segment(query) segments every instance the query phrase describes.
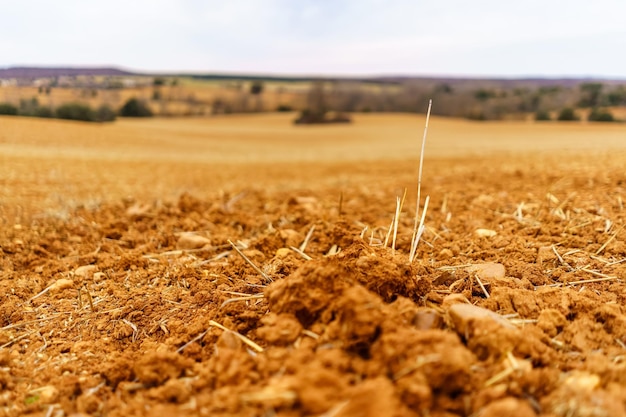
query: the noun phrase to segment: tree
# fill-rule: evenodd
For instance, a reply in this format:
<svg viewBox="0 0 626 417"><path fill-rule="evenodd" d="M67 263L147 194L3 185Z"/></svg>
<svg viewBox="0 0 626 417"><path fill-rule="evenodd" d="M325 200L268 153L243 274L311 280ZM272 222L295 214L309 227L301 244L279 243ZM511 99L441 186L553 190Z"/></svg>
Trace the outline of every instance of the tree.
<svg viewBox="0 0 626 417"><path fill-rule="evenodd" d="M329 111L323 81L314 81L311 87L308 96L308 108L302 111L299 117L293 123L300 124L336 123L348 123L352 121L347 114L339 112L331 112L329 117L328 115Z"/></svg>
<svg viewBox="0 0 626 417"><path fill-rule="evenodd" d="M600 103L601 95L603 87L603 84L599 83L585 83L580 85L580 91L582 96L579 105L582 107L597 107Z"/></svg>
<svg viewBox="0 0 626 417"><path fill-rule="evenodd" d="M116 116L117 116L114 110L109 106L105 104L102 104L96 111L96 121L101 122L110 122L116 120Z"/></svg>
<svg viewBox="0 0 626 417"><path fill-rule="evenodd" d="M69 103L61 106L56 109L56 117L62 119L84 121L96 121L96 115L94 111L88 106L83 104L77 103Z"/></svg>
<svg viewBox="0 0 626 417"><path fill-rule="evenodd" d="M152 117L153 113L152 112L145 102L133 97L128 100L121 108L118 114L123 117Z"/></svg>
<svg viewBox="0 0 626 417"><path fill-rule="evenodd" d="M611 122L615 121L614 116L609 111L605 109L593 108L588 117L588 121L601 122Z"/></svg>
<svg viewBox="0 0 626 417"><path fill-rule="evenodd" d="M0 115L17 115L18 113L18 108L15 106L9 103L0 103Z"/></svg>
<svg viewBox="0 0 626 417"><path fill-rule="evenodd" d="M575 121L580 119L572 107L567 107L562 109L558 116L557 120L562 121Z"/></svg>
<svg viewBox="0 0 626 417"><path fill-rule="evenodd" d="M474 94L474 96L477 100L482 101L486 101L491 98L495 98L497 95L495 91L484 89L478 89Z"/></svg>
<svg viewBox="0 0 626 417"><path fill-rule="evenodd" d="M261 95L264 89L264 85L262 81L255 81L251 84L250 89L250 94L255 95Z"/></svg>
<svg viewBox="0 0 626 417"><path fill-rule="evenodd" d="M551 119L550 113L548 111L542 110L540 110L535 113L535 120L538 121L550 121Z"/></svg>

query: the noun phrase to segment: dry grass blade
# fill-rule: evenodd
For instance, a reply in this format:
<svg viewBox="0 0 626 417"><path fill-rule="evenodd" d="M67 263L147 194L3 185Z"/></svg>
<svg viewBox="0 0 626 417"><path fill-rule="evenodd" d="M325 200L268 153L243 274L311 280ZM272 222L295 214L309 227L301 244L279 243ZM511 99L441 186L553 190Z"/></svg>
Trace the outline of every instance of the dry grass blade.
<svg viewBox="0 0 626 417"><path fill-rule="evenodd" d="M192 339L188 342L184 344L184 345L177 349L176 353L181 353L186 347L195 342L203 338L208 332L208 330L206 330Z"/></svg>
<svg viewBox="0 0 626 417"><path fill-rule="evenodd" d="M412 263L414 260L416 251L420 240L424 230L424 226L425 216L427 212L430 197L428 195L425 200L424 209L422 212L422 214L417 231L417 234L414 235L414 240L412 241L411 250L409 258L409 263Z"/></svg>
<svg viewBox="0 0 626 417"><path fill-rule="evenodd" d="M232 298L223 302L220 307L221 308L231 303L235 302L251 300L260 299L264 298L264 294L260 293L262 294L259 294L244 296Z"/></svg>
<svg viewBox="0 0 626 417"><path fill-rule="evenodd" d="M13 339L2 345L0 345L0 349L2 349L12 345L13 344L33 334L37 333L37 331L32 331L28 333L27 333L17 337L18 338Z"/></svg>
<svg viewBox="0 0 626 417"><path fill-rule="evenodd" d="M260 391L253 393L241 394L240 397L241 401L245 403L257 403L262 404L268 402L274 403L278 402L281 403L292 404L296 402L298 398L297 392L293 390L281 390L270 386L264 388Z"/></svg>
<svg viewBox="0 0 626 417"><path fill-rule="evenodd" d="M488 292L482 282L478 275L476 273L475 278L476 280L481 289L485 295L486 298L490 298L490 296Z"/></svg>
<svg viewBox="0 0 626 417"><path fill-rule="evenodd" d="M619 280L619 278L614 276L607 276L607 277L591 279L575 281L570 281L570 282L547 285L547 287L561 287L567 285L577 285L584 284L601 282L610 281L615 281Z"/></svg>
<svg viewBox="0 0 626 417"><path fill-rule="evenodd" d="M622 226L610 236L610 237L595 253L595 255L598 255L603 252L606 247L615 239L624 226Z"/></svg>
<svg viewBox="0 0 626 417"><path fill-rule="evenodd" d="M224 331L227 331L232 333L237 337L244 343L257 352L261 353L265 350L253 341L237 332L233 331L218 323L210 319L209 325L216 327Z"/></svg>
<svg viewBox="0 0 626 417"><path fill-rule="evenodd" d="M27 303L29 303L43 295L50 291L54 286L54 284L51 285L47 287L43 290L29 299L28 301L27 299Z"/></svg>
<svg viewBox="0 0 626 417"><path fill-rule="evenodd" d="M315 229L315 225L313 225L309 230L306 235L304 240L300 246L299 249L301 252L304 252L309 243Z"/></svg>
<svg viewBox="0 0 626 417"><path fill-rule="evenodd" d="M232 241L228 240L229 243L233 248L250 266L266 280L266 282L272 282L273 280L255 264L235 245Z"/></svg>
<svg viewBox="0 0 626 417"><path fill-rule="evenodd" d="M583 271L602 278L606 278L617 279L617 277L605 274L589 269L586 267L580 269Z"/></svg>
<svg viewBox="0 0 626 417"><path fill-rule="evenodd" d="M417 357L414 363L411 364L407 367L402 369L393 375L393 380L396 381L403 377L408 375L412 373L425 365L432 363L441 362L441 354L431 354Z"/></svg>
<svg viewBox="0 0 626 417"><path fill-rule="evenodd" d="M429 102L426 119L422 142L421 146L419 166L418 176L416 209L414 223L414 227L413 234L411 239L412 243L416 241L416 237L418 233L418 226L419 212L421 200L421 186L423 167L423 161L425 149L425 145L427 136L429 121L430 116L432 107L432 98ZM415 252L413 248L411 248L411 252Z"/></svg>
<svg viewBox="0 0 626 417"><path fill-rule="evenodd" d="M395 254L397 236L399 221L406 196L408 190L405 188L402 199L401 200L397 198L396 212L394 218L393 228L392 249L392 253Z"/></svg>
<svg viewBox="0 0 626 417"><path fill-rule="evenodd" d="M63 313L58 313L54 315L47 317L31 320L13 324L5 326L0 328L0 331L7 330L14 328L22 327L31 324L37 323L39 322L52 320L57 318L62 314L73 314L70 312L67 312Z"/></svg>
<svg viewBox="0 0 626 417"><path fill-rule="evenodd" d="M552 244L552 249L560 263L565 266L571 271L574 271L574 268L566 262L564 260L561 256L556 249L557 248L553 245Z"/></svg>
<svg viewBox="0 0 626 417"><path fill-rule="evenodd" d="M395 220L395 214L392 218L391 222L387 231L383 245L383 247L387 247L388 244L392 233L393 227Z"/></svg>
<svg viewBox="0 0 626 417"><path fill-rule="evenodd" d="M289 248L298 254L304 259L309 261L313 259L312 257L305 253L300 249L292 246Z"/></svg>

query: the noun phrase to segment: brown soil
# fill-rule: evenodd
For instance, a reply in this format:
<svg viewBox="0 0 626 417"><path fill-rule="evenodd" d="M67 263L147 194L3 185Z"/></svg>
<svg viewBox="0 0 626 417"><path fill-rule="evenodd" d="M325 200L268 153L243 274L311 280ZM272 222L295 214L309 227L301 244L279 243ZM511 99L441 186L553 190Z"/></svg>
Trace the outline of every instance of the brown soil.
<svg viewBox="0 0 626 417"><path fill-rule="evenodd" d="M409 161L382 161L375 163L319 163L299 167L283 164L204 168L206 192L180 193L171 199L118 197L94 205L78 203L62 215L41 215L48 207L22 214L5 207L0 238L0 415L75 416L235 416L626 416L626 287L623 282L626 266L623 158L618 155L559 157L535 154L515 157L427 159L422 194L431 196L424 236L412 265L407 261L413 224L416 163ZM398 232L396 250L382 245L403 187L410 187ZM262 273L232 248L231 241ZM28 208L28 195L19 203Z"/></svg>

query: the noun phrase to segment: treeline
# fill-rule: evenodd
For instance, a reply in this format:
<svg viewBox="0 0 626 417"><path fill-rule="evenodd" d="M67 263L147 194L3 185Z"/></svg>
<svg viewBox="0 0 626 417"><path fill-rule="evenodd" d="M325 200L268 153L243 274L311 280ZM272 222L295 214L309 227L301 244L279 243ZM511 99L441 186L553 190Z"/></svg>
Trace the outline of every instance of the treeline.
<svg viewBox="0 0 626 417"><path fill-rule="evenodd" d="M430 98L434 100L433 114L479 120L525 119L532 117L536 120L581 120L585 117L587 121L609 122L618 120L613 114L612 109L626 106L626 85L606 85L602 83L582 83L576 86L482 86L478 87L468 83L457 86L445 83L431 84L406 82L394 85L364 85L360 83L326 83L322 86L325 101L330 109L341 112L423 112ZM319 92L319 83L310 88Z"/></svg>
<svg viewBox="0 0 626 417"><path fill-rule="evenodd" d="M88 105L83 103L66 103L56 107L41 105L36 97L28 100L24 99L20 100L19 107L10 103L0 103L0 115L23 116L28 117L51 118L91 122L111 122L116 120L117 116L126 117L151 117L153 114L145 102L135 98L128 99L123 106L117 111L105 104L101 105L95 109Z"/></svg>
<svg viewBox="0 0 626 417"><path fill-rule="evenodd" d="M477 80L399 79L386 82L371 82L360 80L312 80L304 90L302 85L276 84L269 80L237 80L223 86L224 90L215 97L211 103L196 103L209 106L211 114L271 111L299 111L304 116L319 112L315 103L324 102L324 112L350 113L357 112L411 112L424 113L430 98L434 101L433 114L443 116L481 120L582 120L605 122L620 120L616 108L626 107L626 83L606 82L587 82L572 80L545 80ZM626 114L626 109L618 113Z"/></svg>

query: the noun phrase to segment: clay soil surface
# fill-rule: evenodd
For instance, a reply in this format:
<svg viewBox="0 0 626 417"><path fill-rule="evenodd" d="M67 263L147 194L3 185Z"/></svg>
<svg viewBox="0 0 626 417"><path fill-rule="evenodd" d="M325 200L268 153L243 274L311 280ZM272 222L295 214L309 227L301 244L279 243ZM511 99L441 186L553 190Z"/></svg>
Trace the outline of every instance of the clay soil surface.
<svg viewBox="0 0 626 417"><path fill-rule="evenodd" d="M424 117L400 115L359 115L352 126L294 127L289 114L186 120L121 121L104 125L0 117L0 416L476 416L626 416L626 286L625 201L626 127L573 124L478 123L433 118L425 158L422 197L430 196L423 235L412 264L409 259L416 195L417 164ZM389 232L398 199L408 189L395 236Z"/></svg>

